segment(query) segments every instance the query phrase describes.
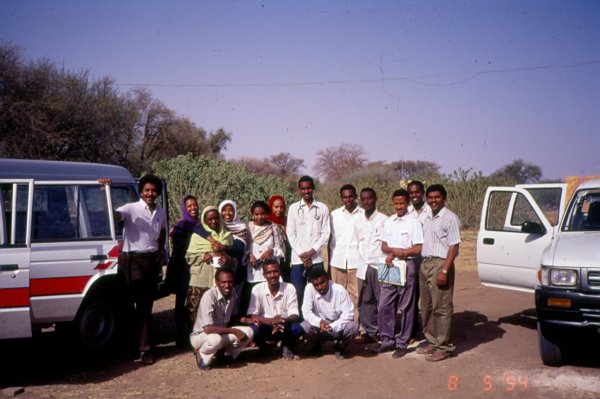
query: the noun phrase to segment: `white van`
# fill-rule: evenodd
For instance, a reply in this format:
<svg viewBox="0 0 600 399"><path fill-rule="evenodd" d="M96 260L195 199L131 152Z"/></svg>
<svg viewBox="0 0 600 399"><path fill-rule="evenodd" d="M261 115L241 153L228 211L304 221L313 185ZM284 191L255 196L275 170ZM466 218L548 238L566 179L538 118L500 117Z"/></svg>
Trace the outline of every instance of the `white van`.
<svg viewBox="0 0 600 399"><path fill-rule="evenodd" d="M6 159L0 159L0 339L30 337L34 331L63 322L74 323L76 334L87 348L102 349L115 338L119 319L127 307L122 282L116 274L122 227L114 223L113 213L108 211L128 202L137 201L139 197L137 183L131 174L123 167L89 163ZM113 183L108 190L102 190L96 179L101 177L111 178Z"/></svg>

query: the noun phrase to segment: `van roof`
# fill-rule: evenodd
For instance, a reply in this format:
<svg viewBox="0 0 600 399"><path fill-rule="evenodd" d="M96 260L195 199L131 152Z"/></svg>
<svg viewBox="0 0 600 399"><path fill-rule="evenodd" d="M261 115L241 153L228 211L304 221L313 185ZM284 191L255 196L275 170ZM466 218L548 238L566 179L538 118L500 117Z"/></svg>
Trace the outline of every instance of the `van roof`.
<svg viewBox="0 0 600 399"><path fill-rule="evenodd" d="M22 179L47 180L96 180L102 177L107 177L116 182L135 182L134 178L126 168L120 166L94 163L59 161L33 160L23 159L12 159L0 158L0 179Z"/></svg>

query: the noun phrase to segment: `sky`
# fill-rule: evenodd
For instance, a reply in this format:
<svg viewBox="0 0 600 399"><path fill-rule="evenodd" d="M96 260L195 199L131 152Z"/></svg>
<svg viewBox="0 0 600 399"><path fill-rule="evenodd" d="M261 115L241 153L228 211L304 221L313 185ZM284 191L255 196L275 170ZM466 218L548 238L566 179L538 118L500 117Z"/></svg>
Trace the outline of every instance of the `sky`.
<svg viewBox="0 0 600 399"><path fill-rule="evenodd" d="M423 160L437 162L445 173L461 168L490 173L518 158L540 166L545 178L561 178L568 175L600 175L600 1L563 0L391 1L299 1L96 1L23 0L0 2L0 41L21 47L25 60L46 58L71 71L88 70L92 78L112 77L123 92L142 85L169 108L210 132L222 128L233 134L225 154L226 159L245 157L264 158L284 151L304 160L307 167L303 172L312 173L318 151L345 143L362 145L370 161Z"/></svg>

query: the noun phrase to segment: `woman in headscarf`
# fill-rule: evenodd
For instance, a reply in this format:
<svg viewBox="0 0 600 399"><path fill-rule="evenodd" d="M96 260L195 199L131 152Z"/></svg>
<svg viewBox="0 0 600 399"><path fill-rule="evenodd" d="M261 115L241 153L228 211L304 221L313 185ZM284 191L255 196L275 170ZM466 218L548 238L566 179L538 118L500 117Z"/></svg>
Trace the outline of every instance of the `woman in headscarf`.
<svg viewBox="0 0 600 399"><path fill-rule="evenodd" d="M177 346L185 346L189 345L189 331L187 331L185 304L190 278L190 268L186 260L186 254L193 230L197 227L201 227L199 215L199 209L197 199L191 195L187 195L183 198L181 207L182 217L173 227L170 232L171 244L171 253L167 267L167 272L165 280L165 285L169 292L176 295L174 317L175 315L175 322L176 342ZM209 234L204 231L204 235Z"/></svg>
<svg viewBox="0 0 600 399"><path fill-rule="evenodd" d="M281 273L283 281L290 282L290 270L291 248L285 231L287 219L286 214L286 204L283 196L279 195L272 195L269 200L269 207L271 211L269 215L270 220L281 229L285 247L285 253L281 263Z"/></svg>
<svg viewBox="0 0 600 399"><path fill-rule="evenodd" d="M210 238L217 242L218 246L208 238L203 237L195 231L191 236L186 256L187 261L190 266L190 279L188 291L185 303L185 307L188 315L189 329L192 326L196 319L198 308L202 295L209 289L214 286L214 278L215 268L220 267L228 267L232 268L231 259L227 252L227 248L232 246L233 238L230 232L225 229L219 212L217 208L213 206L208 206L202 211L201 221L202 227L210 234ZM219 250L215 250L216 247L222 248Z"/></svg>
<svg viewBox="0 0 600 399"><path fill-rule="evenodd" d="M246 310L249 304L252 288L257 284L266 280L263 274L263 264L269 258L276 258L279 264L285 253L285 246L281 229L274 223L269 220L268 217L270 210L266 202L258 200L251 206L252 220L248 225L252 238L249 251L249 260L247 268L247 277L242 297L240 308Z"/></svg>
<svg viewBox="0 0 600 399"><path fill-rule="evenodd" d="M247 276L246 271L248 263L248 254L250 246L251 238L250 232L246 223L239 219L237 208L237 204L232 200L223 200L219 205L219 211L222 217L225 227L233 236L233 242L229 252L232 257L236 259L234 268L235 272L234 282L236 291L238 295L238 306L239 306L243 288ZM238 307L240 314L245 314L245 309Z"/></svg>

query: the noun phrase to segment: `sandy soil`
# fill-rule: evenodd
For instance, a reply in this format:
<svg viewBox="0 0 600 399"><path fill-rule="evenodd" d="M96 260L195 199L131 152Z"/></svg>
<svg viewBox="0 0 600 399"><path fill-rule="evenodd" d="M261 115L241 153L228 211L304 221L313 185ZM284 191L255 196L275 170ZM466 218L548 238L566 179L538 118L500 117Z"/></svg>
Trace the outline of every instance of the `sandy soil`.
<svg viewBox="0 0 600 399"><path fill-rule="evenodd" d="M366 347L355 345L350 348L346 360L336 360L331 346L325 346L323 357L311 358L306 347L299 347L300 360L289 362L282 360L275 350L265 358L259 358L255 350L248 350L231 366L204 372L197 369L191 351L175 348L173 340L173 297L164 298L155 305L155 316L158 327L157 363L145 367L124 352L97 357L75 351L64 335L49 331L34 339L1 343L0 397L17 396L21 398L245 398L318 398L325 397L348 398L467 398L471 397L510 398L600 398L600 350L596 348L579 350L566 367L550 368L542 365L537 348L535 313L532 294L499 290L481 286L477 277L475 258L475 232L465 232L457 269L453 326L453 340L457 347L455 356L432 365L414 351L398 361L389 353L375 357Z"/></svg>

